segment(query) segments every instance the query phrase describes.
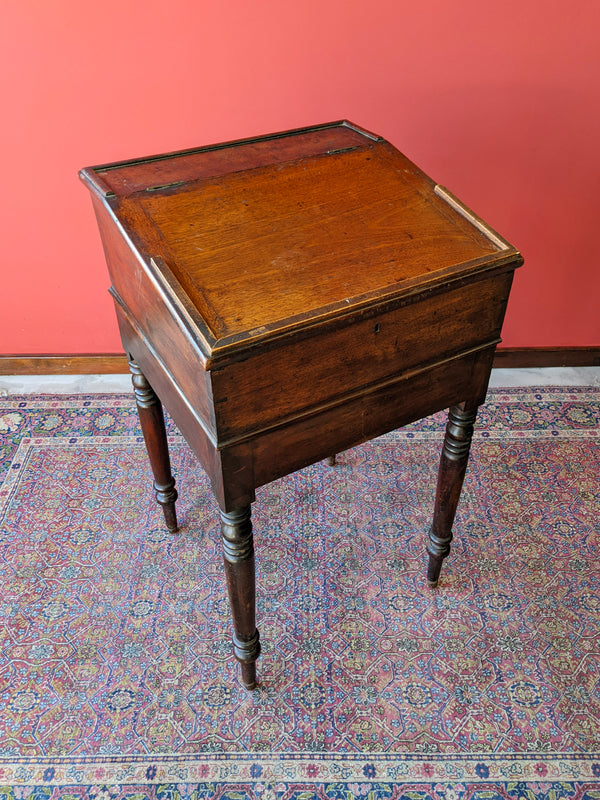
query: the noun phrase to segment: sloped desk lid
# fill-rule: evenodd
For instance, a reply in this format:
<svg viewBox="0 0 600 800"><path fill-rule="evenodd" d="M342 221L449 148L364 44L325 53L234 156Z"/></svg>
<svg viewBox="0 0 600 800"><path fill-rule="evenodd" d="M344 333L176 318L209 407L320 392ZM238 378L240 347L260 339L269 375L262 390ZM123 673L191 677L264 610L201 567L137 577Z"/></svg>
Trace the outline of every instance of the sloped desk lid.
<svg viewBox="0 0 600 800"><path fill-rule="evenodd" d="M241 346L374 303L463 278L476 272L519 266L520 253L386 141L345 121L321 126L82 170L81 177L106 205L175 308L199 331L210 353Z"/></svg>

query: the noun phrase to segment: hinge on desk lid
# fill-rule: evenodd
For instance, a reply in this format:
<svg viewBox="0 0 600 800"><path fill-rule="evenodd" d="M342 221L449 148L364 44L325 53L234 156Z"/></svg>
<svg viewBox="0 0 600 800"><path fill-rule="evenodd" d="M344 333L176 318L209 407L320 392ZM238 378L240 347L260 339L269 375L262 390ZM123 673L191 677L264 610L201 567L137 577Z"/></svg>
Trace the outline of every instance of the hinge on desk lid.
<svg viewBox="0 0 600 800"><path fill-rule="evenodd" d="M357 145L353 146L342 148L327 150L326 153L328 155L340 154L356 150L364 145Z"/></svg>
<svg viewBox="0 0 600 800"><path fill-rule="evenodd" d="M180 181L176 181L164 184L146 187L145 191L149 192L162 190L176 187L184 184L188 181L182 180L178 180Z"/></svg>

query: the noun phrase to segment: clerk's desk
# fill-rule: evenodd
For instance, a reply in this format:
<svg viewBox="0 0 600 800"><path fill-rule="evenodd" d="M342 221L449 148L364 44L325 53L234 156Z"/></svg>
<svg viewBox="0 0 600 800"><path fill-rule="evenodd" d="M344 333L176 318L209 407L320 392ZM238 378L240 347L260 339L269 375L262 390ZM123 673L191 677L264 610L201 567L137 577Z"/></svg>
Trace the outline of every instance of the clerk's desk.
<svg viewBox="0 0 600 800"><path fill-rule="evenodd" d="M260 644L255 621L255 567L250 509L258 486L441 409L450 408L438 479L434 516L427 543L429 584L435 586L452 537L452 525L463 481L477 406L483 402L515 269L523 262L519 253L443 187L437 185L387 141L346 121L81 170L81 177L90 189L106 254L123 345L128 354L140 419L155 479L155 491L170 530L177 530L175 483L171 473L161 402L167 409L207 473L220 508L224 561L234 625L234 654L241 663L244 686L254 689Z"/></svg>

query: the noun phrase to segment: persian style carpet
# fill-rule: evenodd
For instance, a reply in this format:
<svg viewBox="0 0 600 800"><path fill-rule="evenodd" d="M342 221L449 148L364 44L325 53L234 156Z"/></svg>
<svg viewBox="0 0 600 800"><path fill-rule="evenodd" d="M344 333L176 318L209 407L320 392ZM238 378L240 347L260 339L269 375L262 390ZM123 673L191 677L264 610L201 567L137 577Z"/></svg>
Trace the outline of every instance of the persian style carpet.
<svg viewBox="0 0 600 800"><path fill-rule="evenodd" d="M174 426L167 421L179 494L180 534L168 534L151 490L151 477L132 399L123 395L17 396L0 399L0 799L183 798L458 800L600 798L600 388L492 391L481 411L454 530L455 540L437 590L426 587L424 540L432 511L445 416L440 414L339 455L337 467L320 463L260 489L254 508L258 616L263 644L257 692L245 692L232 653L217 511L205 476Z"/></svg>

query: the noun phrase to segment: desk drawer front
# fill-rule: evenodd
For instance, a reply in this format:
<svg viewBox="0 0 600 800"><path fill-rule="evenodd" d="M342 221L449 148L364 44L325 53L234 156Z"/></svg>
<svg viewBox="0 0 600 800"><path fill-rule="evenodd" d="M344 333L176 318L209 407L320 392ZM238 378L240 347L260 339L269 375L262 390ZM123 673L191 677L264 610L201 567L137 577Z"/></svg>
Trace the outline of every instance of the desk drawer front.
<svg viewBox="0 0 600 800"><path fill-rule="evenodd" d="M438 410L466 400L483 402L493 355L493 346L403 377L394 382L358 396L342 405L328 408L319 413L264 432L238 446L254 467L253 481L255 486L263 485L284 475L354 446L433 413Z"/></svg>
<svg viewBox="0 0 600 800"><path fill-rule="evenodd" d="M364 388L371 387L419 366L430 364L494 341L499 337L513 272L505 272L379 313L370 310L338 322L336 327L316 327L300 340L282 340L270 349L212 371L213 391L218 440L222 442L234 437L261 430L296 416L313 413L325 404L335 402Z"/></svg>

